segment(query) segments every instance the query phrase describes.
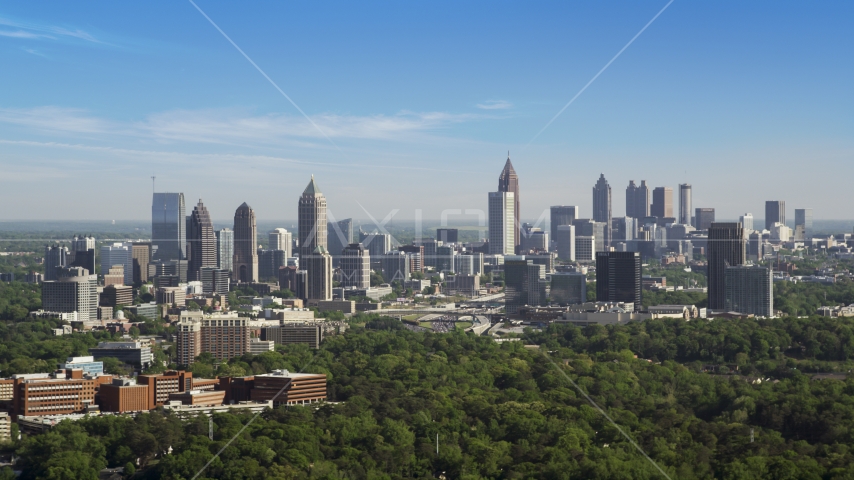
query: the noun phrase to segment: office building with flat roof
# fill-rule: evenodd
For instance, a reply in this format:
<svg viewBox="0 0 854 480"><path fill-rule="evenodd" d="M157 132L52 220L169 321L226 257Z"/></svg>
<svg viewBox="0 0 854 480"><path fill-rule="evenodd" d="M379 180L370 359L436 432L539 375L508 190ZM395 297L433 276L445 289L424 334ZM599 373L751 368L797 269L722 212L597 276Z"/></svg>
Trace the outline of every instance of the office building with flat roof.
<svg viewBox="0 0 854 480"><path fill-rule="evenodd" d="M217 246L217 264L220 269L229 271L233 271L234 239L234 231L228 228L224 228L216 232Z"/></svg>
<svg viewBox="0 0 854 480"><path fill-rule="evenodd" d="M692 186L689 184L679 184L679 212L678 223L685 225L693 225L692 220Z"/></svg>
<svg viewBox="0 0 854 480"><path fill-rule="evenodd" d="M565 261L576 261L575 226L571 225L561 225L557 227L556 234L556 242L558 258Z"/></svg>
<svg viewBox="0 0 854 480"><path fill-rule="evenodd" d="M659 218L669 218L673 217L673 189L670 187L657 187L653 190L652 197L652 204L650 208L650 215Z"/></svg>
<svg viewBox="0 0 854 480"><path fill-rule="evenodd" d="M744 314L751 314L763 317L774 317L773 300L773 273L770 268L757 265L736 265L725 267L725 283L726 287L725 298L725 311L730 312L736 312Z"/></svg>
<svg viewBox="0 0 854 480"><path fill-rule="evenodd" d="M280 250L284 252L284 257L287 258L292 257L292 234L284 228L276 228L268 233L268 250Z"/></svg>
<svg viewBox="0 0 854 480"><path fill-rule="evenodd" d="M517 240L519 236L518 228L514 226L515 218L515 201L513 192L490 192L488 195L488 221L489 243L489 253L494 254L511 255L515 253L515 248Z"/></svg>
<svg viewBox="0 0 854 480"><path fill-rule="evenodd" d="M579 218L578 207L574 206L557 205L550 207L550 237L553 243L557 243L558 228L563 225L572 225L572 223L575 219Z"/></svg>
<svg viewBox="0 0 854 480"><path fill-rule="evenodd" d="M709 229L707 248L708 308L715 310L721 310L726 309L726 271L727 267L742 265L746 260L746 245L743 227L740 223L713 223Z"/></svg>
<svg viewBox="0 0 854 480"><path fill-rule="evenodd" d="M696 208L695 215L695 226L697 230L708 230L715 221L715 208Z"/></svg>
<svg viewBox="0 0 854 480"><path fill-rule="evenodd" d="M775 223L786 224L786 210L785 201L765 201L765 230L771 230Z"/></svg>
<svg viewBox="0 0 854 480"><path fill-rule="evenodd" d="M642 308L642 260L640 252L597 252L596 257L596 285L597 301L620 302L633 303L636 312Z"/></svg>
<svg viewBox="0 0 854 480"><path fill-rule="evenodd" d="M804 208L802 209L795 209L795 227L802 227L803 231L804 239L808 239L812 238L813 232L813 213L811 208Z"/></svg>
<svg viewBox="0 0 854 480"><path fill-rule="evenodd" d="M152 204L152 260L186 260L186 221L184 197L183 193L154 193Z"/></svg>
<svg viewBox="0 0 854 480"><path fill-rule="evenodd" d="M255 214L250 206L245 202L236 210L234 217L234 239L233 270L234 274L232 278L242 283L259 282L257 243L257 226Z"/></svg>
<svg viewBox="0 0 854 480"><path fill-rule="evenodd" d="M584 273L576 272L560 272L551 274L550 285L550 297L553 303L564 305L580 304L587 301L587 278Z"/></svg>

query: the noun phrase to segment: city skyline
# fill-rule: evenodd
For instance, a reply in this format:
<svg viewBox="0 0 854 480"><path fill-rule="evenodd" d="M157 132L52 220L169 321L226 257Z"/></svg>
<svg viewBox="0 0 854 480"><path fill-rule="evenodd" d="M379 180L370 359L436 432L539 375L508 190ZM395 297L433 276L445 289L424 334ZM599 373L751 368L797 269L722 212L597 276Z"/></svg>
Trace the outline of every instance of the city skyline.
<svg viewBox="0 0 854 480"><path fill-rule="evenodd" d="M264 218L296 218L295 205L282 200L301 191L301 179L313 173L321 177L337 218L386 215L392 197L400 219L413 219L415 209L424 209L423 218L439 218L443 209L487 208L480 192L493 190L495 164L508 149L526 186L520 217L529 218L555 204L578 205L582 212L592 209L588 188L601 171L620 190L630 179L645 178L651 186L693 184L694 204L714 207L721 219L760 209L763 201L785 195L788 204L813 208L817 219L849 219L850 215L832 193L844 189L843 179L852 167L850 67L836 60L854 44L854 36L843 24L849 4L820 5L805 12L793 5L776 4L773 11L759 4L727 9L676 1L533 143L530 139L663 6L664 2L621 6L542 4L533 10L517 5L462 6L457 18L438 17L439 7L397 6L392 14L373 16L345 4L316 16L316 6L257 5L240 11L222 3L199 5L303 110L324 134L313 127L189 4L168 4L152 10L133 5L59 6L49 11L15 3L0 11L0 58L17 74L0 79L0 157L5 172L0 200L7 204L37 188L42 195L0 215L4 219L145 219L143 195L151 192L150 176L157 176L157 189L206 198L216 220L245 200ZM412 193L412 181L446 184L448 192L423 204ZM490 32L501 22L513 22L518 34L509 39ZM450 28L442 40L425 34L440 18ZM313 46L297 40L319 28L328 33ZM92 206L84 213L60 198L72 195ZM371 36L350 35L353 24L374 27ZM779 169L778 165L818 164L824 169ZM349 84L338 81L340 68L354 72ZM382 195L361 187L371 181L384 186ZM99 189L79 189L97 173ZM792 63L802 64L809 75L792 74ZM756 181L774 170L775 182ZM355 53L371 50L371 62ZM282 20L293 30L281 33ZM232 188L235 179L247 189ZM623 214L620 201L613 216ZM400 40L388 46L388 35Z"/></svg>

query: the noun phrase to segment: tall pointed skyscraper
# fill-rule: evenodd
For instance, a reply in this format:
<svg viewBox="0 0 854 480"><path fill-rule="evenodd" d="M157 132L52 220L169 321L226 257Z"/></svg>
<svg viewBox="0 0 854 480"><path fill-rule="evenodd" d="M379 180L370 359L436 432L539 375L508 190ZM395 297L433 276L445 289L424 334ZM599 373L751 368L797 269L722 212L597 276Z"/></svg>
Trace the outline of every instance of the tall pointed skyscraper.
<svg viewBox="0 0 854 480"><path fill-rule="evenodd" d="M521 227L520 216L519 180L511 162L508 151L508 157L504 167L499 177L498 188L497 192L506 192L514 194L514 223L513 227L514 235L514 251L517 250L520 244L520 231Z"/></svg>
<svg viewBox="0 0 854 480"><path fill-rule="evenodd" d="M317 186L312 174L311 180L300 198L298 206L298 228L299 250L300 256L312 254L318 246L322 246L324 250L328 250L327 239L327 205L325 197Z"/></svg>
<svg viewBox="0 0 854 480"><path fill-rule="evenodd" d="M202 267L217 267L217 242L209 212L200 199L198 203L194 208L187 224L188 280L194 281L201 280L200 271Z"/></svg>
<svg viewBox="0 0 854 480"><path fill-rule="evenodd" d="M251 207L245 202L236 210L234 218L233 263L233 278L241 282L258 282L257 226L255 214Z"/></svg>
<svg viewBox="0 0 854 480"><path fill-rule="evenodd" d="M592 190L593 196L593 221L598 222L605 223L605 247L611 245L611 221L612 217L611 196L611 188L602 173Z"/></svg>
<svg viewBox="0 0 854 480"><path fill-rule="evenodd" d="M332 300L332 260L327 250L327 203L325 197L317 186L312 174L311 180L300 198L298 205L298 226L300 261L300 267L307 271L307 288L306 297L310 300Z"/></svg>

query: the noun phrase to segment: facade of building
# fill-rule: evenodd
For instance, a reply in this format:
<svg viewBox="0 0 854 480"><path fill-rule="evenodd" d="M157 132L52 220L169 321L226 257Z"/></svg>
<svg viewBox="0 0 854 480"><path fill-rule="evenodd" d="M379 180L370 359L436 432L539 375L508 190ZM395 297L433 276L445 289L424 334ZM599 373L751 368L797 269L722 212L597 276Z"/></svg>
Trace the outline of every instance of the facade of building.
<svg viewBox="0 0 854 480"><path fill-rule="evenodd" d="M725 277L726 290L725 297L725 311L730 312L736 312L744 314L751 314L763 317L774 317L773 300L773 273L770 268L757 265L738 265L725 268Z"/></svg>
<svg viewBox="0 0 854 480"><path fill-rule="evenodd" d="M597 301L633 303L635 311L640 311L641 307L642 283L642 259L639 252L598 252L596 256L596 285Z"/></svg>
<svg viewBox="0 0 854 480"><path fill-rule="evenodd" d="M111 285L105 287L99 297L99 305L109 306L114 308L120 305L124 306L132 304L134 299L133 292L133 287L128 285Z"/></svg>
<svg viewBox="0 0 854 480"><path fill-rule="evenodd" d="M258 252L259 278L263 281L277 278L279 269L282 267L287 265L287 252L283 250L259 250Z"/></svg>
<svg viewBox="0 0 854 480"><path fill-rule="evenodd" d="M652 204L650 208L650 215L659 218L669 218L673 217L673 189L670 187L657 187L653 190L652 197Z"/></svg>
<svg viewBox="0 0 854 480"><path fill-rule="evenodd" d="M96 376L104 373L104 369L103 362L94 360L96 359L92 356L86 356L82 357L68 357L66 362L58 364L58 369L68 370L81 369L84 375L91 375Z"/></svg>
<svg viewBox="0 0 854 480"><path fill-rule="evenodd" d="M229 271L233 271L234 239L234 231L228 228L224 228L216 232L217 246L217 264L220 269Z"/></svg>
<svg viewBox="0 0 854 480"><path fill-rule="evenodd" d="M101 384L112 381L112 375L89 376L83 374L81 370L61 370L53 374L35 374L13 375L15 393L12 411L17 416L59 415L86 412L90 406L95 406L95 397Z"/></svg>
<svg viewBox="0 0 854 480"><path fill-rule="evenodd" d="M287 344L306 344L313 349L319 348L324 338L324 330L322 325L318 322L307 322L301 323L294 322L272 327L266 327L261 330L261 339L265 341L272 341L276 344L284 345Z"/></svg>
<svg viewBox="0 0 854 480"><path fill-rule="evenodd" d="M591 262L595 260L596 246L596 239L592 236L582 236L576 235L574 240L575 244L575 261L582 262Z"/></svg>
<svg viewBox="0 0 854 480"><path fill-rule="evenodd" d="M709 229L707 249L708 309L721 310L726 308L726 271L727 267L742 265L746 260L746 245L743 227L740 223L713 223Z"/></svg>
<svg viewBox="0 0 854 480"><path fill-rule="evenodd" d="M359 243L351 243L342 249L340 256L341 286L343 287L370 288L370 255L363 245Z"/></svg>
<svg viewBox="0 0 854 480"><path fill-rule="evenodd" d="M493 254L510 255L514 254L517 240L519 236L519 229L514 226L516 216L514 210L516 203L513 192L490 192L488 198L488 221L489 243L489 253Z"/></svg>
<svg viewBox="0 0 854 480"><path fill-rule="evenodd" d="M307 274L307 285L306 298L310 300L324 301L332 299L332 258L323 246L318 246L313 253L306 255L301 255L301 263Z"/></svg>
<svg viewBox="0 0 854 480"><path fill-rule="evenodd" d="M786 210L785 201L765 201L765 229L770 231L773 226L776 223L786 224Z"/></svg>
<svg viewBox="0 0 854 480"><path fill-rule="evenodd" d="M315 403L325 401L327 397L327 380L326 375L320 374L292 373L286 370L279 370L266 374L254 376L254 383L251 393L251 401L272 401L274 406L285 405L299 405Z"/></svg>
<svg viewBox="0 0 854 480"><path fill-rule="evenodd" d="M605 224L604 233L604 245L608 247L611 243L611 225L612 215L611 188L602 173L600 177L593 188L593 221Z"/></svg>
<svg viewBox="0 0 854 480"><path fill-rule="evenodd" d="M689 184L679 184L679 212L678 223L684 225L694 225L691 218L692 212L692 186Z"/></svg>
<svg viewBox="0 0 854 480"><path fill-rule="evenodd" d="M151 242L133 242L131 247L133 264L133 285L140 285L149 281L149 266L151 258Z"/></svg>
<svg viewBox="0 0 854 480"><path fill-rule="evenodd" d="M268 250L280 250L284 252L284 258L292 257L292 242L293 244L292 234L284 228L276 228L268 233Z"/></svg>
<svg viewBox="0 0 854 480"><path fill-rule="evenodd" d="M620 242L628 242L636 238L636 220L632 217L627 216L625 217L618 217L612 218L611 225L611 232L612 246Z"/></svg>
<svg viewBox="0 0 854 480"><path fill-rule="evenodd" d="M328 248L327 237L327 200L316 184L313 175L298 202L298 229L300 257L314 254L318 247L322 247L322 251L326 252Z"/></svg>
<svg viewBox="0 0 854 480"><path fill-rule="evenodd" d="M106 274L113 265L123 265L124 280L123 281L125 285L133 285L133 243L116 242L111 245L103 245L100 250L101 270L102 274ZM93 275L96 272L88 272Z"/></svg>
<svg viewBox="0 0 854 480"><path fill-rule="evenodd" d="M147 402L150 408L161 406L168 402L171 394L191 390L193 382L192 372L179 371L168 371L161 374L145 375L139 375L137 378L137 384L148 386L148 398Z"/></svg>
<svg viewBox="0 0 854 480"><path fill-rule="evenodd" d="M42 309L46 311L68 313L77 312L79 321L97 321L97 309L99 300L97 276L88 274L87 270L79 267L57 268L58 278L53 281L46 281L42 283Z"/></svg>
<svg viewBox="0 0 854 480"><path fill-rule="evenodd" d="M550 207L550 237L553 243L557 243L558 228L563 225L572 225L572 222L579 217L577 206L569 206L559 205Z"/></svg>
<svg viewBox="0 0 854 480"><path fill-rule="evenodd" d="M230 273L228 270L211 267L203 267L200 271L200 275L204 294L210 294L227 295L229 291Z"/></svg>
<svg viewBox="0 0 854 480"><path fill-rule="evenodd" d="M642 219L650 216L650 192L645 180L642 180L639 186L635 184L633 180L631 180L626 190L626 216L638 219Z"/></svg>
<svg viewBox="0 0 854 480"><path fill-rule="evenodd" d="M509 223L508 227L513 233L513 241L508 253L493 251L490 245L490 253L513 254L520 243L520 209L519 186L519 179L513 167L508 154L508 157L504 167L499 177L497 192L502 193L513 193L512 197L508 198L512 201L512 206L511 210L513 220ZM492 241L492 208L490 205L490 244ZM504 205L502 209L507 210L507 205ZM503 217L503 223L507 223Z"/></svg>
<svg viewBox="0 0 854 480"><path fill-rule="evenodd" d="M385 281L388 283L395 281L404 282L410 278L410 263L406 253L398 250L392 250L385 253L382 259L382 270Z"/></svg>
<svg viewBox="0 0 854 480"><path fill-rule="evenodd" d="M449 243L459 243L459 230L454 228L437 228L436 239L446 244Z"/></svg>
<svg viewBox="0 0 854 480"><path fill-rule="evenodd" d="M559 272L551 275L550 286L550 297L554 303L561 305L570 305L583 303L587 301L587 278L585 274L578 272Z"/></svg>
<svg viewBox="0 0 854 480"><path fill-rule="evenodd" d="M350 218L335 222L328 222L327 229L328 239L327 237L328 249L333 258L333 266L339 266L339 258L346 247L354 242L353 220Z"/></svg>
<svg viewBox="0 0 854 480"><path fill-rule="evenodd" d="M715 221L715 208L696 208L695 213L695 226L697 230L708 230Z"/></svg>
<svg viewBox="0 0 854 480"><path fill-rule="evenodd" d="M58 279L58 269L63 268L67 266L68 248L63 246L45 246L44 265L44 281L53 281ZM89 272L89 274L95 274L94 270Z"/></svg>
<svg viewBox="0 0 854 480"><path fill-rule="evenodd" d="M239 282L258 282L257 226L254 211L245 201L235 212L234 219L233 268L233 278Z"/></svg>
<svg viewBox="0 0 854 480"><path fill-rule="evenodd" d="M136 380L130 379L120 379L116 378L110 383L102 385L99 392L99 406L101 411L121 413L130 412L145 412L154 408L154 405L149 404L149 385L137 384Z"/></svg>
<svg viewBox="0 0 854 480"><path fill-rule="evenodd" d="M746 213L740 216L739 221L742 225L745 232L750 232L754 230L754 216L750 213Z"/></svg>
<svg viewBox="0 0 854 480"><path fill-rule="evenodd" d="M576 261L575 226L571 225L561 225L557 227L555 242L556 242L558 258L559 258L565 261Z"/></svg>
<svg viewBox="0 0 854 480"><path fill-rule="evenodd" d="M187 220L187 239L188 281L201 281L201 269L207 267L217 267L217 241L209 212L200 199Z"/></svg>
<svg viewBox="0 0 854 480"><path fill-rule="evenodd" d="M98 346L89 348L89 352L93 359L97 360L109 357L116 358L125 363L136 366L140 368L145 368L151 364L153 360L153 356L149 345L139 341L109 341L105 342L99 342Z"/></svg>
<svg viewBox="0 0 854 480"><path fill-rule="evenodd" d="M520 308L527 305L534 306L544 305L547 297L547 283L545 277L545 267L541 265L536 265L524 256L505 257L504 267L505 279L505 313L510 314L516 314Z"/></svg>
<svg viewBox="0 0 854 480"><path fill-rule="evenodd" d="M154 193L152 205L152 260L186 260L186 221L184 197L183 193Z"/></svg>
<svg viewBox="0 0 854 480"><path fill-rule="evenodd" d="M813 234L813 214L811 208L806 208L802 209L795 209L795 222L796 230L799 226L803 227L803 231L804 239L811 239Z"/></svg>
<svg viewBox="0 0 854 480"><path fill-rule="evenodd" d="M456 262L455 259L457 253L453 246L448 246L442 245L437 248L436 259L436 272L455 273Z"/></svg>

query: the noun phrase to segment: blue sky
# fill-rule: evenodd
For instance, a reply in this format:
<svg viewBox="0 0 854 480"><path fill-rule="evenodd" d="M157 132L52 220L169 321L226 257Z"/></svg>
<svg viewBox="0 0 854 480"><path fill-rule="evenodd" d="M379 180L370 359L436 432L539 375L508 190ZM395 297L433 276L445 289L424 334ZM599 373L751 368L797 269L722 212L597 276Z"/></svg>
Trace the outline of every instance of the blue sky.
<svg viewBox="0 0 854 480"><path fill-rule="evenodd" d="M765 199L785 199L789 209L812 206L816 219L852 219L847 189L854 167L854 28L854 4L842 2L704 2L677 0L533 143L533 137L667 2L397 2L375 3L266 2L237 3L200 0L197 4L293 99L331 141L326 140L189 2L4 3L0 8L0 199L0 219L146 219L150 210L151 175L156 175L158 190L183 191L191 204L201 196L216 219L226 219L245 200L265 219L293 219L299 194L314 173L335 217L381 218L398 208L397 218L412 218L417 208L425 218L438 218L444 209L486 209L486 192L494 190L508 149L520 178L523 218L537 218L550 204L576 204L589 217L592 186L602 171L612 185L615 217L624 213L624 191L629 179L646 179L653 187L692 183L695 207L717 207L719 218L733 218L746 210L761 218Z"/></svg>

